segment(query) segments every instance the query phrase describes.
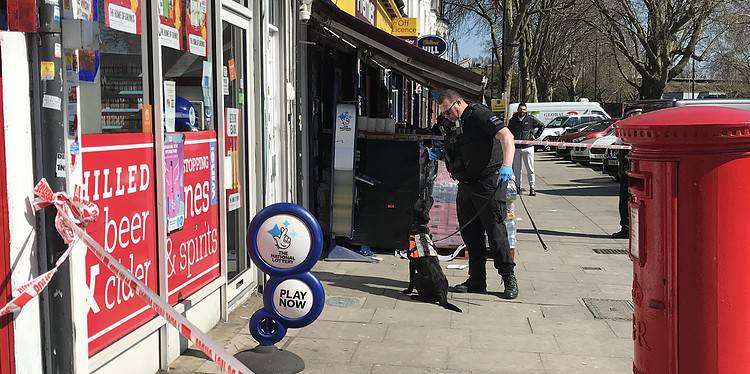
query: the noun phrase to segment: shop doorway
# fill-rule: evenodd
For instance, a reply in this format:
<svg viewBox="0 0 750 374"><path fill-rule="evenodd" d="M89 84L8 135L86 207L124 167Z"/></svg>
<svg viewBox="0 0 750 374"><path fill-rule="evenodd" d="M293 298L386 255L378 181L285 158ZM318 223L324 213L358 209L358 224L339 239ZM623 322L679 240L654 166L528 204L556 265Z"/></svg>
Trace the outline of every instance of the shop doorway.
<svg viewBox="0 0 750 374"><path fill-rule="evenodd" d="M0 306L4 306L11 298L11 290L12 286L10 264L10 238L8 216L7 180L5 159L4 120L2 105L2 77L0 72ZM14 371L14 362L12 314L0 317L0 350L0 373L4 373L12 374Z"/></svg>
<svg viewBox="0 0 750 374"><path fill-rule="evenodd" d="M260 160L256 143L259 137L259 127L255 120L252 59L252 31L250 19L223 8L222 13L222 77L221 82L224 106L224 142L225 146L224 159L224 178L226 190L227 264L228 283L227 295L230 302L249 288L256 285L256 270L252 262L247 260L245 240L248 222L257 212L262 191L261 177L256 163Z"/></svg>
<svg viewBox="0 0 750 374"><path fill-rule="evenodd" d="M265 160L266 200L267 205L280 202L286 199L283 183L286 172L283 167L284 163L281 152L282 146L281 117L284 103L280 94L281 90L281 75L283 63L280 59L280 32L279 28L280 14L279 1L270 1L268 15L268 38L264 56L266 61L266 73L264 77L265 89L264 95L265 101L264 149L266 150Z"/></svg>

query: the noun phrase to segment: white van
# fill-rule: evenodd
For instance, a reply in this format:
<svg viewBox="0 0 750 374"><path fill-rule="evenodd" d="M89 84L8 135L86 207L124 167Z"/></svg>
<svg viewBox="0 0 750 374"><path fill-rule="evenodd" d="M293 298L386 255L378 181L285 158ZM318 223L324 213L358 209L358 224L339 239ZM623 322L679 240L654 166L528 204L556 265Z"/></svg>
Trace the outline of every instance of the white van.
<svg viewBox="0 0 750 374"><path fill-rule="evenodd" d="M532 115L544 124L546 124L558 117L573 115L597 115L609 119L610 117L598 102L580 101L578 102L555 102L533 103L527 103L528 113ZM509 118L517 111L518 103L514 103L509 105L507 114Z"/></svg>

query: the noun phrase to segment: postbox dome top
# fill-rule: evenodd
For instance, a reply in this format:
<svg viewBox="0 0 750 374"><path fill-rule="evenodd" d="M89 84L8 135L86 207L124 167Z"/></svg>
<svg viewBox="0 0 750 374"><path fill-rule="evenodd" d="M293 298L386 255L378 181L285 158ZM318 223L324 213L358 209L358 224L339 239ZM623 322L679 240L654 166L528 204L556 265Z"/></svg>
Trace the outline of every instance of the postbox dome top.
<svg viewBox="0 0 750 374"><path fill-rule="evenodd" d="M663 150L668 146L678 148L715 145L750 146L750 110L713 106L687 106L658 110L616 122L617 134L624 143L647 148L659 148Z"/></svg>

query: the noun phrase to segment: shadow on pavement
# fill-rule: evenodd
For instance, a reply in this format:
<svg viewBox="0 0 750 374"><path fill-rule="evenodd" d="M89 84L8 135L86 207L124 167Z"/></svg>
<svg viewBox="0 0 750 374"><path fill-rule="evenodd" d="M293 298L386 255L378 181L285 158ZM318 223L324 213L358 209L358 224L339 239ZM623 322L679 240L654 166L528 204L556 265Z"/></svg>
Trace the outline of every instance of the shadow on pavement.
<svg viewBox="0 0 750 374"><path fill-rule="evenodd" d="M616 185L617 183L614 179L608 176L603 176L601 177L587 178L570 180L571 183L595 185L609 184Z"/></svg>
<svg viewBox="0 0 750 374"><path fill-rule="evenodd" d="M561 196L618 196L619 192L619 188L615 183L610 185L591 187L586 187L562 189L551 189L537 190L538 193L550 195Z"/></svg>
<svg viewBox="0 0 750 374"><path fill-rule="evenodd" d="M546 230L542 229L538 231L542 235L558 236L577 237L589 238L602 239L602 238L611 239L611 236L607 234L593 234L585 233L569 232L565 232L550 230ZM530 234L535 234L535 231L532 229L518 229L517 233Z"/></svg>
<svg viewBox="0 0 750 374"><path fill-rule="evenodd" d="M398 299L400 295L404 295L400 291L407 288L409 282L394 279L371 276L364 276L348 274L338 274L329 272L313 270L313 273L322 281L326 281L331 282L330 286L338 287L361 291L375 295L382 295Z"/></svg>

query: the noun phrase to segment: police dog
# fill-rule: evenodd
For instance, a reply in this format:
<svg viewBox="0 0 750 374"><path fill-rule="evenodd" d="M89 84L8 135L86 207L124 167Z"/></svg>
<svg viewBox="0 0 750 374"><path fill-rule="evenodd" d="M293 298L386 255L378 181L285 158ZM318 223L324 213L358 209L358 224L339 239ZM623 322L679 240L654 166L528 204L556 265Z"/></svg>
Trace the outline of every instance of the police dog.
<svg viewBox="0 0 750 374"><path fill-rule="evenodd" d="M419 296L412 296L413 299L431 303L436 302L446 309L458 312L462 312L462 310L453 304L449 303L447 298L448 288L448 281L441 268L438 260L437 253L431 240L428 235L424 234L413 235L410 241L410 247L408 251L409 265L409 283L408 288L402 291L405 294L410 294L416 289Z"/></svg>

